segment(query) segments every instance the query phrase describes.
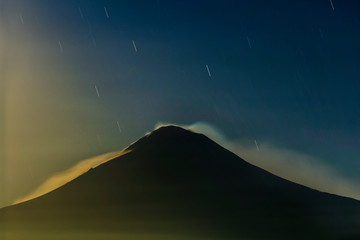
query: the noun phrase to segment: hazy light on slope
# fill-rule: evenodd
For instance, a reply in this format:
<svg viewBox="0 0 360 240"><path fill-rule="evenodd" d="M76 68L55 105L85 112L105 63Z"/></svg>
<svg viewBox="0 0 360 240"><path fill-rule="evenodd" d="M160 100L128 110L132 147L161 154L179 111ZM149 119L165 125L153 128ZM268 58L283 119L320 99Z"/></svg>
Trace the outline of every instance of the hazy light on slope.
<svg viewBox="0 0 360 240"><path fill-rule="evenodd" d="M92 168L95 168L100 165L104 163L125 154L129 151L118 151L116 152L112 152L104 154L88 159L82 161L77 164L69 169L55 175L51 177L47 180L31 193L28 195L15 201L14 204L15 204L30 200L45 194L58 188L71 181L81 175L85 173Z"/></svg>

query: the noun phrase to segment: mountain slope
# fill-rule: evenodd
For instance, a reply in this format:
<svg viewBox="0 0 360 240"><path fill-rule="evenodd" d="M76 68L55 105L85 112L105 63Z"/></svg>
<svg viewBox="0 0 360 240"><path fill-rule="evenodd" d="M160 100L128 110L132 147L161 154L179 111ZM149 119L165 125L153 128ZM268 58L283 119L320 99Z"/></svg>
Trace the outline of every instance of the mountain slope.
<svg viewBox="0 0 360 240"><path fill-rule="evenodd" d="M0 210L0 233L7 239L51 239L61 235L60 239L186 239L337 239L360 239L360 202L355 200L324 193L284 180L248 163L201 134L197 134L178 127L169 126L161 128L142 138L128 148L129 152L91 170L54 191L33 200L5 208Z"/></svg>

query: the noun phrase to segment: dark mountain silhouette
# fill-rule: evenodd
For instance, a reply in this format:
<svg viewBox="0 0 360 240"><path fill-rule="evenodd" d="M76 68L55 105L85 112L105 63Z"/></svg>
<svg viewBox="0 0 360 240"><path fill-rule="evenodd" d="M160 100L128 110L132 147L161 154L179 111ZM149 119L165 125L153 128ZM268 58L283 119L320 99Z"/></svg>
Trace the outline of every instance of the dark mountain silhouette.
<svg viewBox="0 0 360 240"><path fill-rule="evenodd" d="M16 205L0 209L0 233L7 239L52 239L58 237L57 239L360 239L360 201L317 191L283 179L248 163L203 135L173 126L161 128L142 138L128 148L130 152L103 164L59 188L38 198Z"/></svg>

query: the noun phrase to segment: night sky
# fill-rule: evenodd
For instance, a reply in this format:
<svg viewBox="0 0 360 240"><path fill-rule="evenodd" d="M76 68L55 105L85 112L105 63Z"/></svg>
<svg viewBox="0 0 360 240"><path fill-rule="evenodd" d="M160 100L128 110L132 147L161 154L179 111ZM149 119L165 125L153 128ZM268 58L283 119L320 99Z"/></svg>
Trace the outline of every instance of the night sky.
<svg viewBox="0 0 360 240"><path fill-rule="evenodd" d="M260 147L264 143L312 156L360 185L360 43L360 2L356 0L299 0L207 1L173 0L83 1L37 0L29 1L9 0L2 2L0 19L1 117L2 154L0 175L1 187L6 193L0 204L4 204L26 193L56 171L63 170L83 159L111 151L120 150L150 131L160 122L182 124L204 122L219 129L229 140L240 140L253 145L255 138Z"/></svg>

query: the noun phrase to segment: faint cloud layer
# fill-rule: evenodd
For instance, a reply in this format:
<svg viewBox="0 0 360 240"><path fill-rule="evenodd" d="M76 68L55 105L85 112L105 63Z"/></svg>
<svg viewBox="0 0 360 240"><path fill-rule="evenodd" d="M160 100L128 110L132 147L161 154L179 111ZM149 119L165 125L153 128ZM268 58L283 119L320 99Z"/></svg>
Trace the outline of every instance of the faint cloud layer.
<svg viewBox="0 0 360 240"><path fill-rule="evenodd" d="M255 144L249 145L248 141L242 140L230 140L225 137L223 133L211 125L203 122L198 122L190 125L178 125L185 128L200 133L204 134L250 163L288 180L322 191L353 198L360 200L360 184L351 179L347 179L339 174L332 166L326 164L320 159L292 150L280 148L265 142L258 142L259 151ZM156 129L162 126L171 125L177 125L177 124L158 123L155 127Z"/></svg>
<svg viewBox="0 0 360 240"><path fill-rule="evenodd" d="M126 151L120 151L116 152L112 152L104 154L84 160L80 162L74 166L62 172L56 174L51 177L42 184L31 193L28 195L15 201L14 204L15 204L27 201L43 195L60 187L76 178L85 173L92 168L95 168L100 165L117 157L126 153Z"/></svg>

